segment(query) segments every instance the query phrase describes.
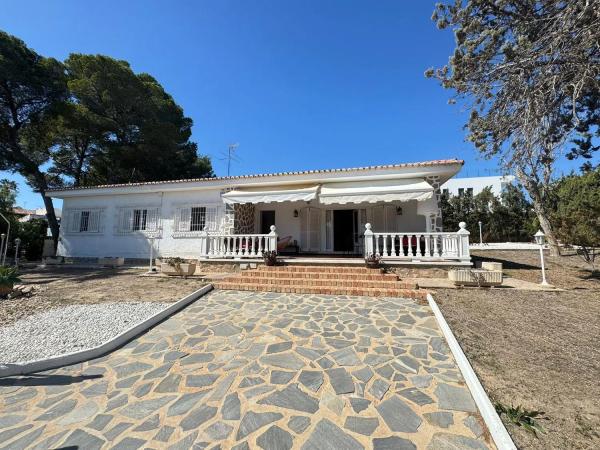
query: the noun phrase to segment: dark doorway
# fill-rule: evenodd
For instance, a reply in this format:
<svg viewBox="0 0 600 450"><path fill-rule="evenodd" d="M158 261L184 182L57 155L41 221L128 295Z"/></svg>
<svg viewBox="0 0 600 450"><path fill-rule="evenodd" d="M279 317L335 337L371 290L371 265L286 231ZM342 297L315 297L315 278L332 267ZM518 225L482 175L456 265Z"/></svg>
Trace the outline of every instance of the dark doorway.
<svg viewBox="0 0 600 450"><path fill-rule="evenodd" d="M350 252L354 252L354 243L353 234L354 230L353 217L353 210L333 210L333 231L334 251Z"/></svg>
<svg viewBox="0 0 600 450"><path fill-rule="evenodd" d="M270 233L270 227L275 224L275 211L269 210L267 211L261 211L261 234L266 234Z"/></svg>

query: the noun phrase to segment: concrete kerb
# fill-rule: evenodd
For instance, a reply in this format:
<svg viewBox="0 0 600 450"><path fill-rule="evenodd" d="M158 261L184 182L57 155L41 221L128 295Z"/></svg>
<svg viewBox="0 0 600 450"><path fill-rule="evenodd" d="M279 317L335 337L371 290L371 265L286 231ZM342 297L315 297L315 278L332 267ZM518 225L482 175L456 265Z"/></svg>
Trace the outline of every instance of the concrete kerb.
<svg viewBox="0 0 600 450"><path fill-rule="evenodd" d="M516 447L479 380L439 308L432 296L428 294L427 299L451 351L479 410L482 417L488 428L498 450L516 450Z"/></svg>
<svg viewBox="0 0 600 450"><path fill-rule="evenodd" d="M208 283L207 285L179 300L167 308L137 324L110 340L96 347L80 351L54 357L20 364L0 364L0 378L5 377L19 375L24 375L54 369L79 363L100 357L124 345L137 336L145 332L159 323L168 318L212 290L214 285Z"/></svg>

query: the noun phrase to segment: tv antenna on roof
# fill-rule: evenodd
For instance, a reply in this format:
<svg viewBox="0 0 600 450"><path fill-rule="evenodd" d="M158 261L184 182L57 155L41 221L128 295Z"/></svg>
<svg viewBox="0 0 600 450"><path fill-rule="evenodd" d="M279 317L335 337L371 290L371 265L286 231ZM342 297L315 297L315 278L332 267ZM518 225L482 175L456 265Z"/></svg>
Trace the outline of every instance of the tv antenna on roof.
<svg viewBox="0 0 600 450"><path fill-rule="evenodd" d="M239 146L239 143L229 144L227 155L223 154L224 157L219 159L223 160L227 159L227 176L230 176L230 172L231 164L232 161L236 162L240 161L235 152Z"/></svg>

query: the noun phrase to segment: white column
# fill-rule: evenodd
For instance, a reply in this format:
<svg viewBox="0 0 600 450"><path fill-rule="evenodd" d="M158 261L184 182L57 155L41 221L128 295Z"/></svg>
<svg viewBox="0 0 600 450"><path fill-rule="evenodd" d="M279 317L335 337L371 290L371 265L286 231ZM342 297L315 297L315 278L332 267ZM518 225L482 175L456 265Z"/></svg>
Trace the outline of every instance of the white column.
<svg viewBox="0 0 600 450"><path fill-rule="evenodd" d="M277 252L277 238L278 236L276 232L276 228L275 225L271 225L270 230L271 230L269 234L269 246L270 246L269 250Z"/></svg>
<svg viewBox="0 0 600 450"><path fill-rule="evenodd" d="M200 234L200 255L203 257L207 256L207 252L208 248L207 249L208 237L208 232L206 228L205 226L205 228Z"/></svg>
<svg viewBox="0 0 600 450"><path fill-rule="evenodd" d="M366 223L365 225L364 240L364 250L365 256L368 256L374 253L373 244L373 233L371 229L372 227L370 223Z"/></svg>
<svg viewBox="0 0 600 450"><path fill-rule="evenodd" d="M466 228L466 222L459 222L459 229L457 233L458 235L458 257L462 260L466 261L470 261L469 238L470 233Z"/></svg>

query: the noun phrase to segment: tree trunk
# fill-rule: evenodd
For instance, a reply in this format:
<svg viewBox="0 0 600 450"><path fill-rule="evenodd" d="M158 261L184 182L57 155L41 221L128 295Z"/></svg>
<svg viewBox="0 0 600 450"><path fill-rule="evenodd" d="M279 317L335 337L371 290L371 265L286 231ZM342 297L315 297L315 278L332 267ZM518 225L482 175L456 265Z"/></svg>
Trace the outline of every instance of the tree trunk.
<svg viewBox="0 0 600 450"><path fill-rule="evenodd" d="M546 239L550 247L550 254L553 256L560 256L560 248L552 227L547 215L543 209L539 206L534 198L533 202L536 213L542 229L546 236Z"/></svg>
<svg viewBox="0 0 600 450"><path fill-rule="evenodd" d="M45 190L40 190L40 194L44 202L45 207L46 211L46 215L51 232L54 243L55 251L58 245L59 233L59 226L58 221L56 216L52 198L47 196Z"/></svg>
<svg viewBox="0 0 600 450"><path fill-rule="evenodd" d="M560 256L560 248L552 226L548 216L546 206L543 200L541 191L538 183L517 170L517 175L519 180L529 194L532 200L533 206L549 246L550 246L550 254L553 256Z"/></svg>

